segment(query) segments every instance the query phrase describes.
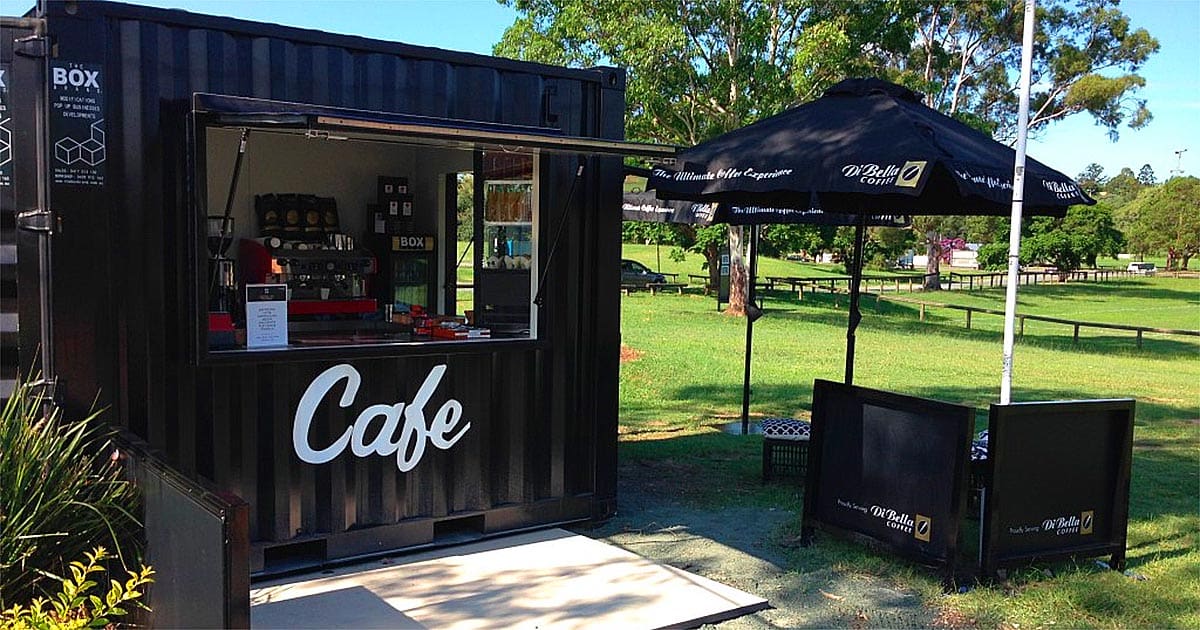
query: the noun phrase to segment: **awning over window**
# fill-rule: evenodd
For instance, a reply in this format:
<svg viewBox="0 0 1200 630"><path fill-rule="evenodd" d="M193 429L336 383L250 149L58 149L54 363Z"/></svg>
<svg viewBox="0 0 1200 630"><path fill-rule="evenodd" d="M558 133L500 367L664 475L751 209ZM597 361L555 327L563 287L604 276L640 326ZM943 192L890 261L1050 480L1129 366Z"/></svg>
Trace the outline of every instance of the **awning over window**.
<svg viewBox="0 0 1200 630"><path fill-rule="evenodd" d="M556 128L513 125L478 121L430 117L202 93L193 96L193 112L214 115L218 124L293 129L314 133L339 134L369 137L396 136L427 140L439 140L480 149L535 150L569 153L643 157L663 161L672 160L677 148L672 146L564 135Z"/></svg>

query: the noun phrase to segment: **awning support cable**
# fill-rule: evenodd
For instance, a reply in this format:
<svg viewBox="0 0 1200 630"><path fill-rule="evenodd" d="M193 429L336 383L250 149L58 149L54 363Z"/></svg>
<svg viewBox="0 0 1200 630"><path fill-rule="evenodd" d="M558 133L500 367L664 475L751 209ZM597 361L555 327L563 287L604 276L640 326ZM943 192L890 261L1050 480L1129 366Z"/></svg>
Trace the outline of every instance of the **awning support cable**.
<svg viewBox="0 0 1200 630"><path fill-rule="evenodd" d="M559 245L565 227L569 218L571 204L575 191L584 171L584 159L581 155L579 159L579 164L576 171L576 175L573 179L564 204L561 218L557 231L546 260L533 302L539 307L543 306L544 298L542 293L546 279L551 268L551 263Z"/></svg>

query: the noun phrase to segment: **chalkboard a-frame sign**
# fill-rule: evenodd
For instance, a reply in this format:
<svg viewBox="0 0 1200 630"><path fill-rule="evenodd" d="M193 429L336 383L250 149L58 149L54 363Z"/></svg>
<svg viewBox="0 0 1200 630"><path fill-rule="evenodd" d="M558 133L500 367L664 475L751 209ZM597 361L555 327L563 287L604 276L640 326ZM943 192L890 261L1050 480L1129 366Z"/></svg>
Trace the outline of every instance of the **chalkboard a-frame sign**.
<svg viewBox="0 0 1200 630"><path fill-rule="evenodd" d="M958 548L958 530L966 504L970 444L974 410L968 407L817 379L814 384L812 428L802 524L802 542L810 545L816 527L922 563L940 567L947 583L954 577Z"/></svg>
<svg viewBox="0 0 1200 630"><path fill-rule="evenodd" d="M1111 555L1110 566L1115 570L1124 570L1126 548L1135 401L1131 399L1033 402L991 406L989 424L988 488L984 500L980 565L984 577L991 576L1008 567L1023 566L1037 560Z"/></svg>

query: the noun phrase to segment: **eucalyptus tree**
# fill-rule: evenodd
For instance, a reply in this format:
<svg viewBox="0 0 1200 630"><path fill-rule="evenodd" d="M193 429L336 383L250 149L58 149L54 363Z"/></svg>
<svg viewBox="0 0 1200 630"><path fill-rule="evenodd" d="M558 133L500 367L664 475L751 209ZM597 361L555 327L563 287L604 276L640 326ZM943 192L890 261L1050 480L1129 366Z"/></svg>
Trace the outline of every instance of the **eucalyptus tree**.
<svg viewBox="0 0 1200 630"><path fill-rule="evenodd" d="M1175 177L1158 186L1144 188L1133 201L1118 210L1118 220L1134 252L1140 254L1166 252L1168 269L1187 269L1191 258L1200 255L1200 199L1200 180L1195 177Z"/></svg>
<svg viewBox="0 0 1200 630"><path fill-rule="evenodd" d="M824 89L846 76L880 74L888 58L904 52L910 43L917 0L863 3L846 12L844 3L821 0L501 0L518 10L519 16L493 50L497 55L573 66L616 65L628 70L626 136L632 139L690 146L818 96ZM711 274L718 272L716 242L724 239L724 225L698 229L695 247L707 257ZM743 269L734 269L730 311L741 312L745 277Z"/></svg>
<svg viewBox="0 0 1200 630"><path fill-rule="evenodd" d="M1055 122L1076 114L1089 114L1116 141L1122 126L1137 130L1150 122L1151 115L1139 92L1146 82L1137 72L1160 45L1145 29L1133 29L1128 17L1119 10L1117 0L1085 0L1075 3L1056 0L1039 3L1031 80L1029 133L1036 136ZM939 0L922 5L915 17L916 29L912 48L890 61L896 79L926 94L926 104L1007 142L1015 140L1018 104L1017 86L1024 2L1020 0ZM922 232L929 261L925 285L928 290L938 288L939 244L945 235L939 229L944 219L918 221L914 226ZM1096 193L1104 183L1100 166L1090 165L1081 176L1081 184L1089 193Z"/></svg>
<svg viewBox="0 0 1200 630"><path fill-rule="evenodd" d="M1115 0L1082 0L1076 3L1053 0L1038 5L1031 83L1029 132L1035 135L1053 123L1076 114L1088 114L1116 140L1122 126L1137 130L1151 121L1151 115L1139 93L1146 81L1138 72L1160 45L1144 28L1134 28ZM915 18L916 28L913 45L907 54L891 60L901 81L927 94L927 105L947 114L981 124L1002 141L1015 139L1018 98L1017 86L1024 0L938 0L922 5Z"/></svg>

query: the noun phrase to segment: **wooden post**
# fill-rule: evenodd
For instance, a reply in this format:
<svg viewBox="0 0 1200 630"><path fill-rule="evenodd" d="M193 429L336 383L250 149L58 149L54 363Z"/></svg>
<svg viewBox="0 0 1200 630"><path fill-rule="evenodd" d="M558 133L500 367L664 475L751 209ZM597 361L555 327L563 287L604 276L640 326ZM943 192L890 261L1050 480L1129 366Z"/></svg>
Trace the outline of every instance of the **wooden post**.
<svg viewBox="0 0 1200 630"><path fill-rule="evenodd" d="M909 291L910 293L914 292L914 286L912 277L910 276L908 279Z"/></svg>
<svg viewBox="0 0 1200 630"><path fill-rule="evenodd" d="M1138 328L1137 333L1137 339L1136 341L1138 349L1142 349L1143 345L1143 330Z"/></svg>
<svg viewBox="0 0 1200 630"><path fill-rule="evenodd" d="M969 307L966 311L966 329L969 330L971 329L972 311Z"/></svg>
<svg viewBox="0 0 1200 630"><path fill-rule="evenodd" d="M923 322L925 321L926 307L925 303L922 302L920 305L920 321Z"/></svg>
<svg viewBox="0 0 1200 630"><path fill-rule="evenodd" d="M1073 345L1077 346L1079 341L1080 324L1076 323L1074 326L1073 341Z"/></svg>
<svg viewBox="0 0 1200 630"><path fill-rule="evenodd" d="M1019 316L1019 335L1017 336L1023 337L1025 325L1025 316Z"/></svg>

